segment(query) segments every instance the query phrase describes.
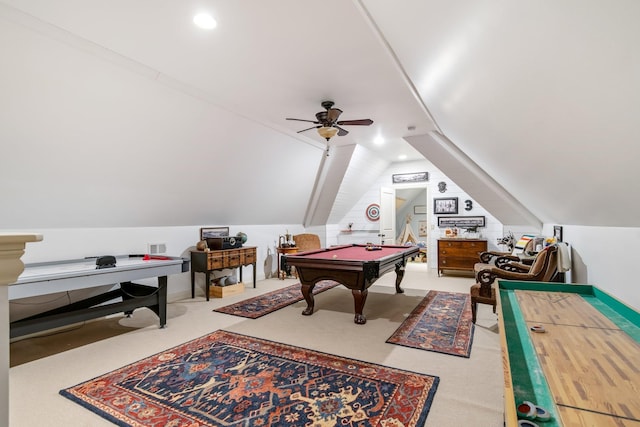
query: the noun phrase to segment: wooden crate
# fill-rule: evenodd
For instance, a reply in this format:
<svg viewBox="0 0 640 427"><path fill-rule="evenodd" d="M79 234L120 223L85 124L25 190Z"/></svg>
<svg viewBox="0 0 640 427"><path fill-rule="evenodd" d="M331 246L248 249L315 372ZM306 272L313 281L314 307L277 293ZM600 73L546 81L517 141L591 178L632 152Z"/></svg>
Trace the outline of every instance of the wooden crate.
<svg viewBox="0 0 640 427"><path fill-rule="evenodd" d="M227 297L233 295L239 294L244 292L244 282L240 282L232 285L222 286L210 286L210 297L221 298Z"/></svg>

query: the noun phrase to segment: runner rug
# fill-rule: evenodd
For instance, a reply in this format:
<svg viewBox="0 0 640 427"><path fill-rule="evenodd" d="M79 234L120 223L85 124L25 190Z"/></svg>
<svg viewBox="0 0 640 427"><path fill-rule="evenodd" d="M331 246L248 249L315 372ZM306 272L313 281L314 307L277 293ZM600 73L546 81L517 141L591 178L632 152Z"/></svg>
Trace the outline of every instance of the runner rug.
<svg viewBox="0 0 640 427"><path fill-rule="evenodd" d="M99 415L121 426L316 426L320 427L347 426L423 426L439 382L439 377L405 371L220 330L178 346L75 386L59 391L62 395L80 404Z"/></svg>
<svg viewBox="0 0 640 427"><path fill-rule="evenodd" d="M248 299L230 305L215 309L213 311L254 319L258 318L304 299L301 290L301 283L296 284ZM312 291L314 295L332 288L339 285L339 283L331 280L325 280L317 283Z"/></svg>
<svg viewBox="0 0 640 427"><path fill-rule="evenodd" d="M427 295L386 342L414 348L464 357L470 357L474 326L472 322L470 300L469 294L434 291L429 291Z"/></svg>

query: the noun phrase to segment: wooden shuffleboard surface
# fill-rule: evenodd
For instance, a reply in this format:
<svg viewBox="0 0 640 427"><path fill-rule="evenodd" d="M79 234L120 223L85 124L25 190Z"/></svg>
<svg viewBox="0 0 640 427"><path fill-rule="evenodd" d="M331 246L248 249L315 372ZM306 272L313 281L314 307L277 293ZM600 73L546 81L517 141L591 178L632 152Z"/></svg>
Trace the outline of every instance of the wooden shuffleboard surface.
<svg viewBox="0 0 640 427"><path fill-rule="evenodd" d="M541 333L529 331L530 337L546 379L563 426L595 426L599 427L618 426L640 426L640 345L580 295L572 293L516 290L515 295L527 326L542 325L547 332Z"/></svg>

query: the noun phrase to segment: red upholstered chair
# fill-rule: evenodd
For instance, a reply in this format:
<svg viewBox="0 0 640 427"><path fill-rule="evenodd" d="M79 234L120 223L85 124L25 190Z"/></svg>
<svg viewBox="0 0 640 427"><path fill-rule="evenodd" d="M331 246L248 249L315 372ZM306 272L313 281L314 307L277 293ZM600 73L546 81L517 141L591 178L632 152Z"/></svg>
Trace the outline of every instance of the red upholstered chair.
<svg viewBox="0 0 640 427"><path fill-rule="evenodd" d="M537 281L548 282L552 281L557 272L557 246L549 246L539 252L531 266L513 262L505 264L503 267L489 266L476 272L476 283L472 285L470 290L472 314L472 322L476 323L477 303L492 305L494 314L496 311L496 288L494 284L495 280L499 278L508 280L529 281Z"/></svg>

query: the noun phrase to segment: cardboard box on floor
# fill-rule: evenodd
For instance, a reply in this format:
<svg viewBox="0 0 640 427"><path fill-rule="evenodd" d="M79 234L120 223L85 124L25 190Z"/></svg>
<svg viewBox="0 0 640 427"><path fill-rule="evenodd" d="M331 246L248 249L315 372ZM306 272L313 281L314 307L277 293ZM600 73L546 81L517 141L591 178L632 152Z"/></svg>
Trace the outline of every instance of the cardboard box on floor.
<svg viewBox="0 0 640 427"><path fill-rule="evenodd" d="M244 282L240 282L232 285L222 286L210 286L210 297L218 298L222 298L242 293L244 292Z"/></svg>

